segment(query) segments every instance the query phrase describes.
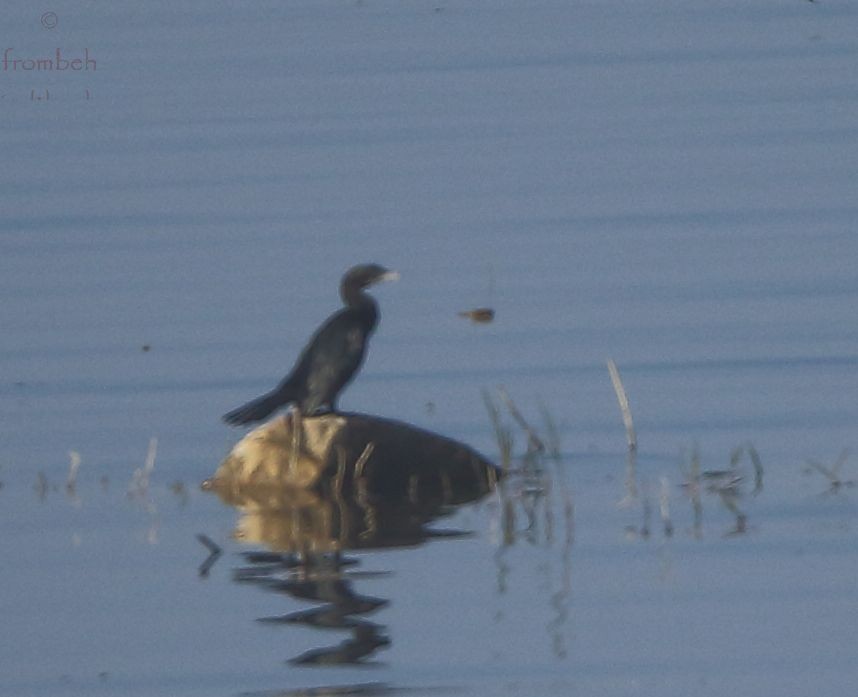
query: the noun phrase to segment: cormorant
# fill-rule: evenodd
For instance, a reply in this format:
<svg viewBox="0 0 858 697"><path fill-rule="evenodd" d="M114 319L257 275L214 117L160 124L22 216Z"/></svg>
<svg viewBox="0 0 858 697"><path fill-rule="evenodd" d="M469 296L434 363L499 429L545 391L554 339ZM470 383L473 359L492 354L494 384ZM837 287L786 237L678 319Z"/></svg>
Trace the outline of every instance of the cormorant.
<svg viewBox="0 0 858 697"><path fill-rule="evenodd" d="M294 403L303 416L336 411L336 401L343 388L348 384L360 367L365 355L367 343L378 322L378 307L376 301L363 289L382 281L399 279L399 274L376 264L364 264L349 269L343 277L340 286L340 295L345 307L330 316L315 333L300 355L289 375L272 391L229 412L223 418L228 424L237 425L263 420L278 408Z"/></svg>

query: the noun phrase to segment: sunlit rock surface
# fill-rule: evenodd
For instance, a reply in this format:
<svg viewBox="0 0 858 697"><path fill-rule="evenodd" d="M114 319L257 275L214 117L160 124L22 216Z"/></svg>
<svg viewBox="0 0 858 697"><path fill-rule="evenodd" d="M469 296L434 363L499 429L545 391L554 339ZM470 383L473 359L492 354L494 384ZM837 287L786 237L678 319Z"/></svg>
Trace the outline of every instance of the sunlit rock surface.
<svg viewBox="0 0 858 697"><path fill-rule="evenodd" d="M360 414L331 414L303 419L294 413L277 418L252 431L239 442L218 469L211 484L221 486L273 485L306 488L324 484L340 489L356 485L375 493L420 493L428 490L437 491L447 503L460 503L490 490L496 478L496 467L470 447L445 437L396 421Z"/></svg>
<svg viewBox="0 0 858 697"><path fill-rule="evenodd" d="M274 419L251 432L239 442L204 487L216 492L221 499L243 512L236 529L236 537L280 551L293 550L316 552L369 547L389 547L417 544L430 535L423 526L453 506L477 500L493 489L499 475L497 467L464 444L403 423L361 414L334 414L305 418L292 414Z"/></svg>

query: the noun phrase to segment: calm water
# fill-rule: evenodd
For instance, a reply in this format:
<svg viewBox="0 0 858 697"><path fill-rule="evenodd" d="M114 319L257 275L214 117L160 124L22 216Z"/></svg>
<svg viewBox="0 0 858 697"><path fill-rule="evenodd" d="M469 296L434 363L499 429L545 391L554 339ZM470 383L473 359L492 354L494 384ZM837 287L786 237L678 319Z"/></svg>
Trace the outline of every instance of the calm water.
<svg viewBox="0 0 858 697"><path fill-rule="evenodd" d="M856 684L856 508L858 461L845 457L836 491L809 460L830 468L855 441L858 385L858 203L858 6L847 2L746 2L582 3L270 2L235 8L196 2L37 7L13 0L4 12L0 145L0 553L0 693L14 695L99 694L295 694L329 685L366 694L429 688L439 694L841 695ZM348 553L352 565L326 572L355 594L387 601L365 616L380 644L357 666L298 666L288 660L344 642L357 631L255 620L304 611L320 603L269 588L294 580L294 569L268 568L270 585L241 582L246 552L266 547L231 539L241 514L197 489L242 434L221 424L219 415L279 380L317 323L336 307L338 276L352 263L373 260L401 271L401 282L377 289L383 317L363 372L341 399L344 408L398 418L461 440L495 458L498 450L480 391L502 384L544 436L543 407L557 423L562 458L510 481L504 491L428 524L431 529L463 532L402 548ZM695 448L704 471L725 469L734 448L751 442L764 464L763 490L754 495L751 461L740 462L744 534L721 494L704 491L699 522L682 484ZM626 457L623 425L604 363L616 359L629 394L640 444L637 498L624 506ZM90 55L95 71L14 70L11 61L53 57L58 47L67 59ZM148 492L129 499L128 490L154 436L159 444ZM206 579L197 574L205 554L198 532L226 548ZM472 326L455 313L485 304L496 308L494 324ZM675 533L665 536L658 507L664 477ZM74 492L65 491L71 450L82 461ZM517 455L527 439L515 428Z"/></svg>

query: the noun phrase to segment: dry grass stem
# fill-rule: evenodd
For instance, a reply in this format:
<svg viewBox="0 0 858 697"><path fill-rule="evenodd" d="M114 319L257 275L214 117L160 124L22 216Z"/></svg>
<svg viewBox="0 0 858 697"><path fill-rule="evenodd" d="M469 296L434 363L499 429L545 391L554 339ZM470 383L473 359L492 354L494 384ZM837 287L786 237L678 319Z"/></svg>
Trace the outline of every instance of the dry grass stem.
<svg viewBox="0 0 858 697"><path fill-rule="evenodd" d="M483 400L493 426L501 460L501 467L505 474L510 471L513 446L513 436L511 430L501 421L500 410L487 390L483 390L482 393Z"/></svg>
<svg viewBox="0 0 858 697"><path fill-rule="evenodd" d="M649 486L645 480L643 488L642 507L643 518L641 532L640 530L641 537L645 539L649 538L651 530L652 508L650 500L650 495Z"/></svg>
<svg viewBox="0 0 858 697"><path fill-rule="evenodd" d="M157 453L158 441L156 437L151 437L149 443L146 457L143 467L136 470L133 475L131 484L128 491L129 496L136 496L144 499L148 495L150 477L154 469Z"/></svg>
<svg viewBox="0 0 858 697"><path fill-rule="evenodd" d="M694 519L693 526L693 533L696 539L702 537L702 516L701 479L701 467L699 451L695 445L691 458L690 471L684 473L684 481L682 486L691 501Z"/></svg>
<svg viewBox="0 0 858 697"><path fill-rule="evenodd" d="M564 516L565 524L566 544L568 548L574 543L575 535L575 510L574 501L571 493L568 492L564 501Z"/></svg>
<svg viewBox="0 0 858 697"><path fill-rule="evenodd" d="M670 483L666 476L660 477L660 486L659 507L665 537L671 537L673 533L673 526L670 515Z"/></svg>
<svg viewBox="0 0 858 697"><path fill-rule="evenodd" d="M371 441L369 441L355 463L354 470L354 479L359 479L363 474L364 467L365 467L375 448L375 444Z"/></svg>
<svg viewBox="0 0 858 697"><path fill-rule="evenodd" d="M291 475L296 476L298 471L300 450L302 445L302 420L299 408L293 408L290 415L291 419L292 433L292 444L290 456L289 471Z"/></svg>
<svg viewBox="0 0 858 697"><path fill-rule="evenodd" d="M621 411L626 431L628 446L630 450L636 450L637 446L637 440L632 416L627 395L615 362L610 357L607 361L607 365L611 379Z"/></svg>
<svg viewBox="0 0 858 697"><path fill-rule="evenodd" d="M832 467L827 467L816 461L812 460L807 461L809 466L824 475L829 481L830 486L829 493L838 494L844 487L849 488L856 485L855 480L843 480L840 475L840 470L847 459L849 455L849 449L843 449Z"/></svg>
<svg viewBox="0 0 858 697"><path fill-rule="evenodd" d="M547 449L548 453L556 463L559 463L561 456L561 451L559 433L554 419L544 404L540 404L540 411L543 422L545 426L547 442Z"/></svg>
<svg viewBox="0 0 858 697"><path fill-rule="evenodd" d="M68 452L70 460L69 470L66 483L66 489L68 493L73 494L76 488L77 477L81 463L81 455L76 451L72 450Z"/></svg>
<svg viewBox="0 0 858 697"><path fill-rule="evenodd" d="M753 445L748 444L747 449L750 458L754 469L754 488L752 492L752 496L756 496L763 491L763 476L764 472L762 462L758 452Z"/></svg>
<svg viewBox="0 0 858 697"><path fill-rule="evenodd" d="M636 476L636 450L630 447L627 452L627 457L626 472L624 481L625 491L625 496L618 504L619 507L624 508L630 506L636 499L638 495L638 490Z"/></svg>
<svg viewBox="0 0 858 697"><path fill-rule="evenodd" d="M524 418L508 393L504 387L500 386L497 391L504 402L510 414L528 436L528 450L541 453L545 451L545 447L542 441Z"/></svg>
<svg viewBox="0 0 858 697"><path fill-rule="evenodd" d="M44 472L40 471L37 475L36 481L34 488L36 494L40 501L44 501L50 488L48 480Z"/></svg>

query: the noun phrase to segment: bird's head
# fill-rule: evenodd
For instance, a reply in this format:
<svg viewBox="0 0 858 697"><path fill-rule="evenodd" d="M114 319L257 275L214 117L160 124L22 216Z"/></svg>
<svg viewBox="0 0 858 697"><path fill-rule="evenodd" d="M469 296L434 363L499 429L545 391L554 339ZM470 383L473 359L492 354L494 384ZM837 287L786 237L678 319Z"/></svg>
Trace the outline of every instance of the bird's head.
<svg viewBox="0 0 858 697"><path fill-rule="evenodd" d="M378 264L363 264L350 268L344 276L342 282L342 286L354 289L363 289L380 282L399 280L399 273L388 269Z"/></svg>

